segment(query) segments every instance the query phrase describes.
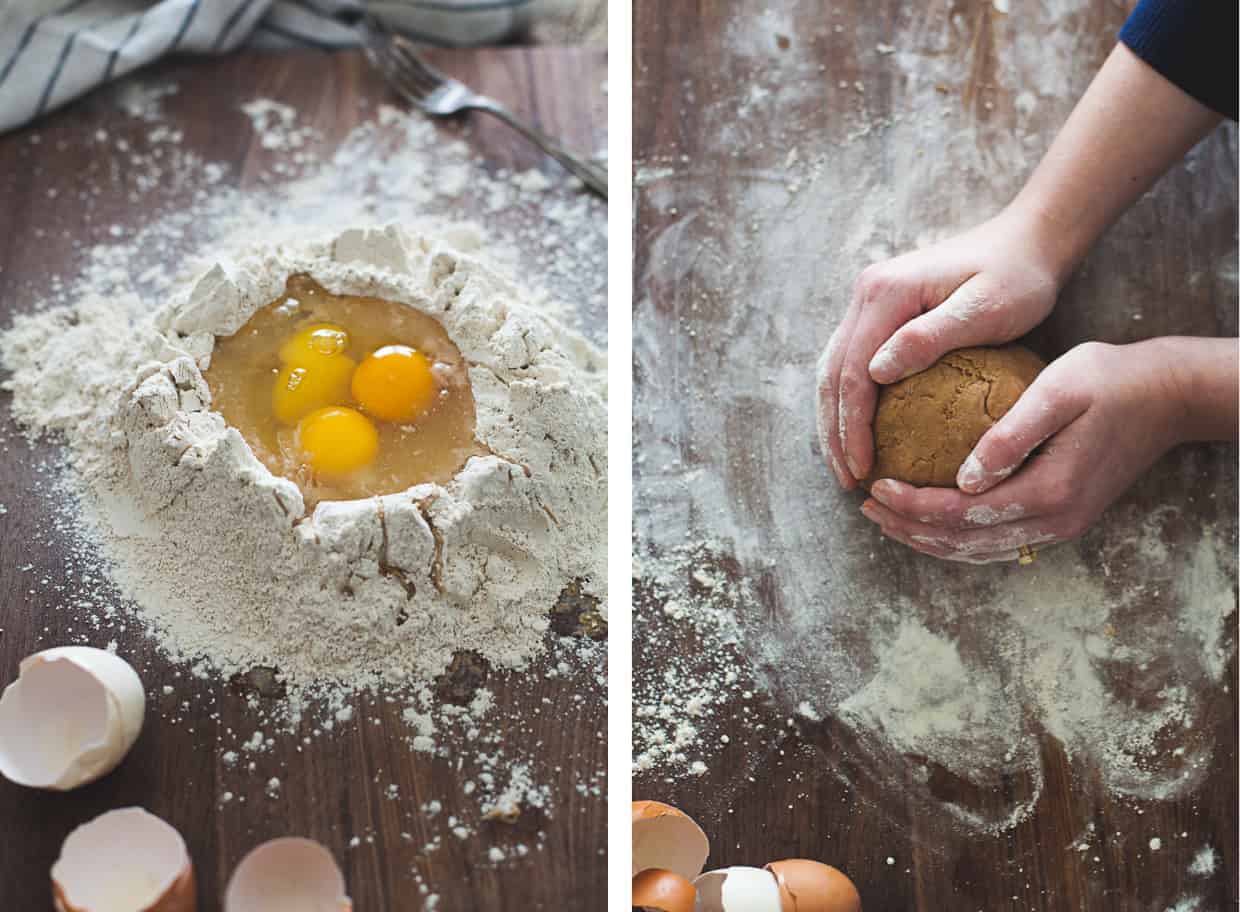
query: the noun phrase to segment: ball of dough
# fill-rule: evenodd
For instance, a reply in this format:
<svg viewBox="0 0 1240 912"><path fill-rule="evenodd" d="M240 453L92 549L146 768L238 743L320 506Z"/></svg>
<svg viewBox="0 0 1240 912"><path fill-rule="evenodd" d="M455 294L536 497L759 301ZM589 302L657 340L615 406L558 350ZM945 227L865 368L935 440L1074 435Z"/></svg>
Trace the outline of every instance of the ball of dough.
<svg viewBox="0 0 1240 912"><path fill-rule="evenodd" d="M919 486L955 487L958 469L985 432L1007 412L1046 364L1035 354L1021 346L1013 345L996 348L969 348L952 351L928 369L881 389L873 426L876 451L875 462L866 483L888 477Z"/></svg>

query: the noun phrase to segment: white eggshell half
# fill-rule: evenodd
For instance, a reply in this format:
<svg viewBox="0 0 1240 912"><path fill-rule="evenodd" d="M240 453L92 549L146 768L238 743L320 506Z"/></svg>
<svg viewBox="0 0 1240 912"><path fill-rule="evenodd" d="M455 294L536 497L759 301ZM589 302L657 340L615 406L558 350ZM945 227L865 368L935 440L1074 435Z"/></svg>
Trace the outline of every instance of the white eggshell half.
<svg viewBox="0 0 1240 912"><path fill-rule="evenodd" d="M51 871L55 904L58 912L194 912L196 905L193 870L186 846L180 834L166 822L140 808L132 807L108 812L77 828L69 834Z"/></svg>
<svg viewBox="0 0 1240 912"><path fill-rule="evenodd" d="M286 837L269 841L258 846L243 858L230 879L224 898L224 912L352 912L352 902L346 894L344 877L330 852L317 842L305 838Z"/></svg>
<svg viewBox="0 0 1240 912"><path fill-rule="evenodd" d="M703 873L694 880L694 885L698 892L696 912L784 912L778 882L771 872L759 868L736 866Z"/></svg>
<svg viewBox="0 0 1240 912"><path fill-rule="evenodd" d="M20 663L19 677L0 695L0 774L19 785L67 791L108 774L119 764L138 737L144 720L145 696L140 678L127 661L108 651L88 647L74 646L49 649L26 658Z"/></svg>

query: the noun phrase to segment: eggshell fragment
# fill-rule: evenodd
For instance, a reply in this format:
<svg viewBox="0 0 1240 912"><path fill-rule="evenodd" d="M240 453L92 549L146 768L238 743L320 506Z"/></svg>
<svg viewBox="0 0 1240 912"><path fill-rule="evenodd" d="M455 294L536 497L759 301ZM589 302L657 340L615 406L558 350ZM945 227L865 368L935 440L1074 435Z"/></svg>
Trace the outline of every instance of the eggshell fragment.
<svg viewBox="0 0 1240 912"><path fill-rule="evenodd" d="M145 712L145 696L140 678L127 662L111 652L88 647L74 646L49 649L32 655L21 661L18 678L0 695L0 774L19 785L67 791L108 774L119 764L139 736Z"/></svg>
<svg viewBox="0 0 1240 912"><path fill-rule="evenodd" d="M265 842L254 849L242 859L231 877L224 898L224 912L352 912L352 902L346 894L344 877L330 852L318 843L305 838L285 837Z"/></svg>
<svg viewBox="0 0 1240 912"><path fill-rule="evenodd" d="M703 831L692 819L676 808L656 801L636 801L632 806L633 875L652 868L670 871L690 880L701 872L709 853L709 842Z"/></svg>
<svg viewBox="0 0 1240 912"><path fill-rule="evenodd" d="M790 899L780 886L774 874L767 870L759 868L736 866L703 873L693 881L697 892L696 912L791 912Z"/></svg>
<svg viewBox="0 0 1240 912"><path fill-rule="evenodd" d="M51 869L54 904L57 912L196 912L196 893L193 869L184 841L177 831L161 819L137 806L108 812L71 831L63 844L60 856Z"/></svg>
<svg viewBox="0 0 1240 912"><path fill-rule="evenodd" d="M656 912L694 912L695 907L696 891L692 884L685 878L673 872L659 869L648 869L635 876L632 883L632 904L634 908Z"/></svg>
<svg viewBox="0 0 1240 912"><path fill-rule="evenodd" d="M862 908L859 894L850 879L837 869L819 862L803 859L789 859L768 864L764 868L772 873L791 898L792 904L789 912L861 912Z"/></svg>

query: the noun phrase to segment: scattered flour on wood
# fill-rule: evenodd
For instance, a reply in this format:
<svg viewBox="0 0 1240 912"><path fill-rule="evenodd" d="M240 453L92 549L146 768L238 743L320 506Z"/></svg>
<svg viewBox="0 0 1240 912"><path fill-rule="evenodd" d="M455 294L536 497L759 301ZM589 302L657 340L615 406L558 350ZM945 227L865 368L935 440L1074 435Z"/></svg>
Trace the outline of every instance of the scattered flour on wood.
<svg viewBox="0 0 1240 912"><path fill-rule="evenodd" d="M138 79L114 89L123 119L88 138L96 153L74 187L75 218L38 233L72 248L72 270L9 284L16 321L0 335L8 408L29 434L57 434L69 447L36 465L43 515L32 517L31 549L53 542L69 563L48 570L34 559L18 567L72 619L61 627L74 642L130 644L145 631L175 660L184 686L155 688L149 697L166 725L207 718L217 727L220 802L261 801L309 787L272 755L281 738L304 744L381 720L371 701L400 702L409 746L429 759L454 765L464 786L451 802L464 813L450 828L476 833L495 806L553 818L561 801L542 781L553 774L525 718L496 710L496 687L534 703L536 687L523 667L563 679L569 708L597 714L606 688L605 645L547 631L547 614L563 582L577 578L605 603L603 384L606 277L605 209L571 182L485 169L466 145L418 117L384 105L332 149L287 106L263 98L244 105L228 128L255 129L258 160L239 191L227 166L181 148L183 133L162 111L177 85ZM453 483L380 513L374 502L325 506L305 517L296 491L261 469L211 412L201 377L215 333L229 331L281 290L287 270L307 265L341 287L372 290L436 312L474 364L481 425L498 457L468 469ZM458 649L489 655L489 683L461 705L439 695L432 679ZM224 726L214 689L198 683L222 674L245 688L246 725ZM385 781L377 784L414 831L448 826ZM102 220L98 206L120 200L146 213L145 222L124 227ZM577 793L600 796L603 770L575 769ZM485 215L486 229L459 220L463 200ZM0 434L4 458L23 459L16 434ZM539 478L574 492L557 507ZM39 133L30 133L31 169L41 169ZM454 290L464 302L454 318L442 313ZM539 828L524 852L541 852L546 834Z"/></svg>
<svg viewBox="0 0 1240 912"><path fill-rule="evenodd" d="M1045 550L1033 567L960 568L917 556L882 538L857 512L860 500L837 489L814 445L814 366L863 266L951 235L996 213L1015 193L1092 76L1114 35L1087 37L1067 24L1081 4L1057 0L1024 16L991 17L996 71L980 86L966 79L976 24L959 14L887 29L867 21L845 30L827 23L793 34L787 14L734 15L711 40L740 79L722 94L711 74L681 71L686 98L700 90L696 155L657 154L635 162L638 212L645 241L634 312L635 535L639 553L653 552L652 580L689 574L707 541L736 562L740 585L761 581L765 598L730 603L741 632L697 665L728 662L743 676L752 672L790 715L803 703L846 722L857 737L855 762L891 787L980 831L1003 831L1028 816L1042 789L1041 746L1049 734L1083 777L1136 800L1172 798L1198 785L1212 762L1214 724L1234 698L1225 672L1235 652L1236 538L1234 450L1221 446L1182 447L1160 462L1083 541ZM1148 306L1157 278L1144 268L1101 274L1086 260L1063 305L1106 300L1086 332L1116 342L1178 332L1235 334L1234 316L1215 326L1191 326L1177 313ZM1169 192L1187 192L1222 219L1235 196L1234 125L1191 152L1174 189L1150 193L1099 242L1104 251L1143 249ZM889 48L884 91L857 92L820 62L882 43ZM942 770L1009 800L985 810L939 801L929 783ZM1235 299L1235 238L1228 236L1210 248L1209 261L1229 265L1201 276L1202 294ZM643 704L657 713L662 649L635 655L636 672L651 679ZM685 627L712 622L709 596L683 601L668 591ZM818 130L824 92L843 113ZM666 763L667 776L687 776L686 764ZM638 744L638 760L662 756ZM679 701L676 677L662 692ZM769 94L751 106L755 85Z"/></svg>
<svg viewBox="0 0 1240 912"><path fill-rule="evenodd" d="M1212 846L1207 845L1198 851L1188 869L1189 874L1198 877L1205 877L1213 875L1217 869L1218 861L1218 855Z"/></svg>

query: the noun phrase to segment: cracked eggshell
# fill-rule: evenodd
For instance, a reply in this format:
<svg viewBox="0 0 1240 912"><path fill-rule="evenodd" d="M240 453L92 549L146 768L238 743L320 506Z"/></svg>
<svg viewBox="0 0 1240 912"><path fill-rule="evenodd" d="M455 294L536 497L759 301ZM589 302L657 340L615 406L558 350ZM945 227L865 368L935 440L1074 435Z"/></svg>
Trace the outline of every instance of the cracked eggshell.
<svg viewBox="0 0 1240 912"><path fill-rule="evenodd" d="M297 837L284 837L265 842L254 849L241 860L229 881L224 900L224 912L352 912L352 902L346 894L344 877L332 855L325 847L311 840Z"/></svg>
<svg viewBox="0 0 1240 912"><path fill-rule="evenodd" d="M634 877L632 883L632 905L635 909L648 910L652 912L695 912L696 891L689 880L674 872L657 869L647 869Z"/></svg>
<svg viewBox="0 0 1240 912"><path fill-rule="evenodd" d="M764 869L773 874L792 900L791 912L862 912L861 900L856 888L847 876L834 867L815 861L803 859L791 859L769 863Z"/></svg>
<svg viewBox="0 0 1240 912"><path fill-rule="evenodd" d="M196 893L193 869L184 840L174 828L138 806L110 811L78 827L69 834L51 871L54 905L57 912L197 912Z"/></svg>
<svg viewBox="0 0 1240 912"><path fill-rule="evenodd" d="M701 872L709 853L709 841L699 826L679 809L656 801L635 801L632 805L633 875L654 868L670 871L690 880Z"/></svg>
<svg viewBox="0 0 1240 912"><path fill-rule="evenodd" d="M736 866L703 873L692 882L697 892L696 912L794 912L795 908L791 897L778 881L772 872L759 868Z"/></svg>
<svg viewBox="0 0 1240 912"><path fill-rule="evenodd" d="M19 785L66 791L100 778L117 767L139 736L145 712L145 693L136 671L124 660L108 651L87 647L57 647L29 656L21 662L18 679L7 687L0 699L0 774Z"/></svg>

